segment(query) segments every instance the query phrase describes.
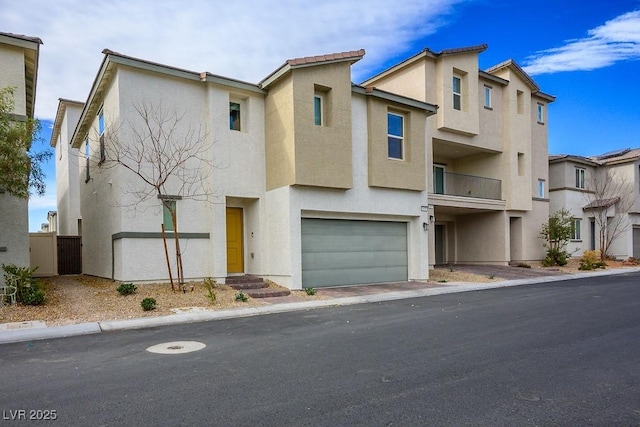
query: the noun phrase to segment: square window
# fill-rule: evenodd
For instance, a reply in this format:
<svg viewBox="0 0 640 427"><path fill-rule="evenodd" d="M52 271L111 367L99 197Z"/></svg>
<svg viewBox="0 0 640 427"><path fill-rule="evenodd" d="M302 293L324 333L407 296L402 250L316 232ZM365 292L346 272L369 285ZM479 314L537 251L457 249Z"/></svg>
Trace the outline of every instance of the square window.
<svg viewBox="0 0 640 427"><path fill-rule="evenodd" d="M314 97L314 124L318 126L322 126L323 124L323 98L320 94L315 94Z"/></svg>
<svg viewBox="0 0 640 427"><path fill-rule="evenodd" d="M576 168L575 171L575 179L576 177L575 186L577 188L584 189L585 187L585 169L581 168Z"/></svg>
<svg viewBox="0 0 640 427"><path fill-rule="evenodd" d="M492 92L492 88L488 86L484 86L484 107L487 108L492 108L491 96Z"/></svg>
<svg viewBox="0 0 640 427"><path fill-rule="evenodd" d="M241 119L240 104L235 102L229 102L229 107L230 129L232 130L241 131Z"/></svg>
<svg viewBox="0 0 640 427"><path fill-rule="evenodd" d="M163 207L163 223L165 231L175 231L174 225L171 212L173 212L176 217L176 223L177 221L177 207L176 200L162 199Z"/></svg>
<svg viewBox="0 0 640 427"><path fill-rule="evenodd" d="M392 113L388 113L388 158L403 160L403 156L404 128L404 116Z"/></svg>
<svg viewBox="0 0 640 427"><path fill-rule="evenodd" d="M454 75L453 78L452 84L453 90L452 88L453 96L453 108L457 110L461 110L461 78L457 76Z"/></svg>

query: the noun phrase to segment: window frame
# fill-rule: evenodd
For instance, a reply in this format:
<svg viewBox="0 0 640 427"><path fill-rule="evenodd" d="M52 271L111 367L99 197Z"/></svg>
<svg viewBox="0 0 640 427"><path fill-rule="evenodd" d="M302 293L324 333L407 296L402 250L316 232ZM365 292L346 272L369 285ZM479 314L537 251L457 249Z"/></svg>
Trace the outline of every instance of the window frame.
<svg viewBox="0 0 640 427"><path fill-rule="evenodd" d="M544 104L540 103L537 103L537 123L540 124L544 124Z"/></svg>
<svg viewBox="0 0 640 427"><path fill-rule="evenodd" d="M86 164L85 179L85 183L88 183L91 178L90 173L90 147L88 138L85 138L84 142L85 146L85 158Z"/></svg>
<svg viewBox="0 0 640 427"><path fill-rule="evenodd" d="M586 173L586 169L584 168L579 167L575 167L575 188L581 189L585 189Z"/></svg>
<svg viewBox="0 0 640 427"><path fill-rule="evenodd" d="M406 118L405 115L399 112L391 111L387 111L387 155L388 159L401 161L405 159L405 122ZM402 134L398 135L391 133L391 128L389 120L391 116L400 118L401 122L401 133ZM392 156L391 147L391 142L394 141L398 144L399 148L399 153L400 157Z"/></svg>
<svg viewBox="0 0 640 427"><path fill-rule="evenodd" d="M101 136L103 135L105 130L105 126L104 113L102 108L101 107L97 114L98 120L98 135Z"/></svg>
<svg viewBox="0 0 640 427"><path fill-rule="evenodd" d="M453 74L452 79L452 83L453 109L455 110L462 111L462 76L457 74ZM456 82L458 83L457 92L456 89Z"/></svg>
<svg viewBox="0 0 640 427"><path fill-rule="evenodd" d="M171 214L166 204L170 204L175 213L176 219L176 226L178 220L177 215L178 217L177 208L177 199L173 198L163 198L162 201L163 223L165 232L175 232L175 228L171 216Z"/></svg>
<svg viewBox="0 0 640 427"><path fill-rule="evenodd" d="M446 194L446 166L442 164L433 164L433 194ZM438 175L441 175L441 179L442 180L438 181ZM436 170L442 171L437 173ZM440 186L437 185L440 183Z"/></svg>
<svg viewBox="0 0 640 427"><path fill-rule="evenodd" d="M231 100L229 102L229 126L230 130L237 131L242 131L242 118L241 109L242 111L241 103ZM237 111L237 119L234 119L233 114L234 111ZM232 108L237 105L237 109Z"/></svg>
<svg viewBox="0 0 640 427"><path fill-rule="evenodd" d="M493 109L492 106L492 87L488 85L484 85L484 108L489 109Z"/></svg>
<svg viewBox="0 0 640 427"><path fill-rule="evenodd" d="M582 219L580 218L573 218L571 224L571 231L572 233L571 240L577 241L581 241L581 227Z"/></svg>
<svg viewBox="0 0 640 427"><path fill-rule="evenodd" d="M313 105L314 121L314 126L324 126L325 120L324 108L324 104L325 104L323 95L316 92L314 95Z"/></svg>
<svg viewBox="0 0 640 427"><path fill-rule="evenodd" d="M543 179L538 179L538 197L540 198L544 198L545 196L545 180Z"/></svg>

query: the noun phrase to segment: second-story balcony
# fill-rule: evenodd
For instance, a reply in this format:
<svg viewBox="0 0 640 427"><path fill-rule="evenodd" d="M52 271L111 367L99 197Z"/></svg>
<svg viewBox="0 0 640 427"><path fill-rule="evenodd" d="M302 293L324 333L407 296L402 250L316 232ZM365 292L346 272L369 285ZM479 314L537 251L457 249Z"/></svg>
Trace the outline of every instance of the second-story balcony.
<svg viewBox="0 0 640 427"><path fill-rule="evenodd" d="M495 200L501 200L502 195L501 190L501 180L482 177L464 174L445 172L439 168L434 168L433 184L434 182L433 194L437 194Z"/></svg>

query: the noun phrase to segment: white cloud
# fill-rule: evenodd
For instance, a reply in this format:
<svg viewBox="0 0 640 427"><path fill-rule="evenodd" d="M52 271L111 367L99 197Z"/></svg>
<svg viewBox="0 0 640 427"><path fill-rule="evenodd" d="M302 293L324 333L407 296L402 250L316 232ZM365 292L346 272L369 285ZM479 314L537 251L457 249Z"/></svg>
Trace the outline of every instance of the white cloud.
<svg viewBox="0 0 640 427"><path fill-rule="evenodd" d="M594 29L588 31L588 36L584 38L575 40L568 40L564 46L541 51L526 59L524 68L526 72L532 75L566 71L591 70L608 66L620 61L640 59L640 10L621 15Z"/></svg>
<svg viewBox="0 0 640 427"><path fill-rule="evenodd" d="M352 50L367 49L366 58L354 67L354 81L365 77L389 56L403 53L413 41L432 33L444 24L452 6L466 0L404 0L401 7L387 0L306 2L295 0L272 2L257 0L222 2L218 0L192 0L183 2L155 0L115 0L97 3L83 0L59 0L53 1L26 0L19 2L5 2L0 20L0 30L40 37L44 42L41 52L36 109L36 115L41 118L54 118L58 97L84 101L103 58L102 49L107 48L128 55L195 71L204 71L256 83L290 58Z"/></svg>

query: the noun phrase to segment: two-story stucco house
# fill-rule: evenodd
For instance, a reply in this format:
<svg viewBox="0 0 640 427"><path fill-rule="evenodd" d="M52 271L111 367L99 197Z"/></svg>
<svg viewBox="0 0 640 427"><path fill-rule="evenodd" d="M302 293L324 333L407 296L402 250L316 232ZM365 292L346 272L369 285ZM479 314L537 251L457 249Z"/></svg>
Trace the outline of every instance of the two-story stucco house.
<svg viewBox="0 0 640 427"><path fill-rule="evenodd" d="M36 90L39 55L39 48L42 42L39 38L0 32L0 88L14 87L14 119L23 121L34 116ZM12 196L0 187L0 264L14 264L20 266L29 266L28 204L28 200Z"/></svg>
<svg viewBox="0 0 640 427"><path fill-rule="evenodd" d="M428 178L430 216L436 221L430 228L429 264L460 263L486 263L503 264L541 259L545 255L538 236L541 225L549 218L547 151L548 105L556 99L542 92L537 84L514 61L509 60L483 71L478 67L478 55L486 49L485 45L436 52L426 49L367 80L363 84L439 105L438 113L427 120L427 128Z"/></svg>
<svg viewBox="0 0 640 427"><path fill-rule="evenodd" d="M84 104L80 102L60 98L50 142L55 151L54 155L57 189L57 210L55 218L56 223L54 227L50 225L49 230L63 236L67 235L72 236L82 234L80 206L80 158L78 150L74 149L70 146L71 138L76 127Z"/></svg>
<svg viewBox="0 0 640 427"><path fill-rule="evenodd" d="M431 164L429 146L425 141L427 118L437 112L434 104L385 91L351 84L351 65L363 57L364 50L289 60L258 84L163 65L105 50L104 58L69 142L80 154L79 195L83 242L83 273L127 281L167 280L167 272L160 230L167 219L160 200L149 200L134 210L122 208L136 203L125 189L134 177L125 168L106 168L100 158L116 131L118 144L129 144L136 139L124 122L136 124L136 105L161 105L184 117L181 126L195 126L202 131L213 168L207 185L216 190L208 202L183 197L176 187L174 199L186 278L212 277L220 281L233 274L251 274L261 276L293 289L308 287L405 280L425 280L428 276L428 246L427 171ZM61 101L56 122L56 154L70 128L64 124L71 108L81 106ZM73 174L74 167L65 165L65 175Z"/></svg>
<svg viewBox="0 0 640 427"><path fill-rule="evenodd" d="M580 256L587 250L600 249L602 237L611 243L607 253L617 259L640 258L640 149L631 149L627 148L589 157L573 155L549 155L549 177L550 211L555 212L561 209L568 209L573 216L573 235L567 249L572 256Z"/></svg>

